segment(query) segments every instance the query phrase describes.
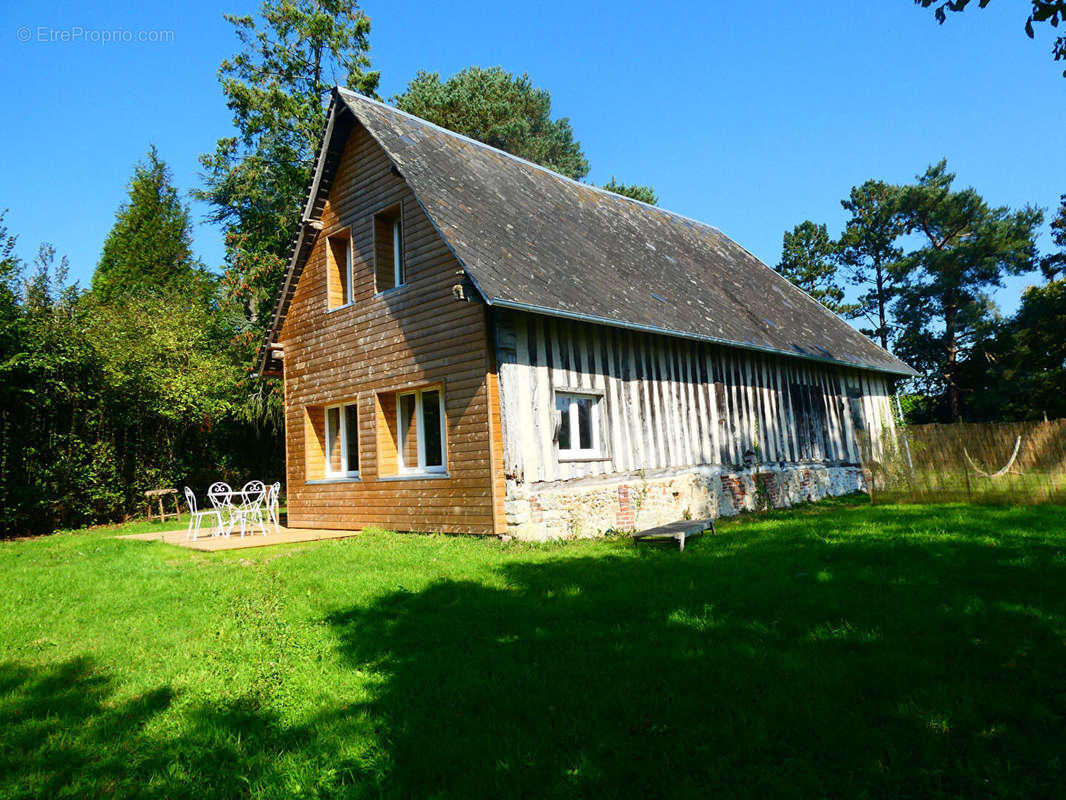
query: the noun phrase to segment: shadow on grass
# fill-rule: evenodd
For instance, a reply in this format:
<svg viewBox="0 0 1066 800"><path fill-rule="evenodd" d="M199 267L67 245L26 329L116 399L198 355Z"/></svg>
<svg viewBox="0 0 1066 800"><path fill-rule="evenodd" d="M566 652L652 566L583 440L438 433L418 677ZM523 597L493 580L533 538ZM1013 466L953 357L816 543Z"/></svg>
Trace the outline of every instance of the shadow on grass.
<svg viewBox="0 0 1066 800"><path fill-rule="evenodd" d="M707 796L797 796L1050 795L1062 788L1066 708L1064 561L1054 547L907 538L907 515L867 538L835 538L848 519L825 519L817 536L776 533L741 540L705 537L684 553L619 549L613 557L563 557L544 563L512 563L501 570L502 585L443 580L418 593L391 593L369 608L353 608L332 618L351 666L384 673L385 687L364 711L381 724L385 786L395 796Z"/></svg>
<svg viewBox="0 0 1066 800"><path fill-rule="evenodd" d="M485 581L441 580L418 592L397 590L328 617L337 638L341 667L372 676L367 699L321 709L298 724L278 714L267 693L223 705L180 697L164 686L129 698L87 658L48 667L0 663L0 797L102 796L171 797L513 797L630 796L653 797L815 797L1057 796L1062 788L1066 727L1066 560L1056 538L1032 533L1049 520L1038 511L999 516L994 512L840 509L733 528L693 541L684 553L614 544L505 559ZM324 680L338 666L323 661Z"/></svg>
<svg viewBox="0 0 1066 800"><path fill-rule="evenodd" d="M204 704L178 709L179 700L164 686L128 700L117 700L114 680L99 672L91 659L78 658L50 667L35 667L13 662L0 664L0 798L94 797L197 798L328 796L330 791L317 792L316 779L332 788L371 783L350 767L338 778L336 766L316 746L316 727L283 725L275 714L261 707L254 696L215 705Z"/></svg>

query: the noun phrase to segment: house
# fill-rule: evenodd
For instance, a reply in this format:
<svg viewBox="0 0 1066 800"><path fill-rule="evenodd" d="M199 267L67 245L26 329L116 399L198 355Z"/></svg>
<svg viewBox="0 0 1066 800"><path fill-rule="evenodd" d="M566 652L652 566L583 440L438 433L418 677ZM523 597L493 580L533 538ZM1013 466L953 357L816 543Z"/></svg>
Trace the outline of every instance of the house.
<svg viewBox="0 0 1066 800"><path fill-rule="evenodd" d="M728 514L763 503L782 505L863 488L859 439L877 441L892 425L888 381L913 372L711 226L576 181L338 87L334 93L311 189L259 362L260 375L284 377L289 520L298 527L443 531L543 538L649 526L665 521Z"/></svg>

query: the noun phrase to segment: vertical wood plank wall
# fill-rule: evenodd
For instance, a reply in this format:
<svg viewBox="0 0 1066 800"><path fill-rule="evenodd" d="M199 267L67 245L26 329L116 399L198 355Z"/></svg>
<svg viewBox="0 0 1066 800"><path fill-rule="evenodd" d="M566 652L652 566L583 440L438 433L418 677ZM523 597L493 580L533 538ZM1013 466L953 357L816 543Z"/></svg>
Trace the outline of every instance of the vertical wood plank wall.
<svg viewBox="0 0 1066 800"><path fill-rule="evenodd" d="M383 152L358 124L347 142L322 219L323 225L299 281L280 339L284 347L288 510L290 526L353 529L374 525L399 530L492 533L503 525L502 513L495 513L503 483L501 470L493 461L490 390L491 355L485 306L455 300L451 291L459 265ZM379 472L395 471L387 462L390 458L380 426L392 421L379 419L378 394L431 383L443 383L447 421L446 454L448 477L411 480L379 480ZM323 456L305 429L305 419L320 424L315 408L341 402L357 402L359 411L360 481L312 482ZM403 204L407 285L375 296L373 214ZM345 227L351 230L354 303L327 313L327 239Z"/></svg>
<svg viewBox="0 0 1066 800"><path fill-rule="evenodd" d="M740 467L758 440L761 463L804 463L855 464L860 458L854 408L866 432L878 440L885 426L894 426L885 378L877 373L614 328L516 312L495 311L496 343L503 431L505 477L529 483L633 471L708 465ZM606 446L605 459L589 461L560 461L553 438L555 389L584 391L602 395L601 434Z"/></svg>

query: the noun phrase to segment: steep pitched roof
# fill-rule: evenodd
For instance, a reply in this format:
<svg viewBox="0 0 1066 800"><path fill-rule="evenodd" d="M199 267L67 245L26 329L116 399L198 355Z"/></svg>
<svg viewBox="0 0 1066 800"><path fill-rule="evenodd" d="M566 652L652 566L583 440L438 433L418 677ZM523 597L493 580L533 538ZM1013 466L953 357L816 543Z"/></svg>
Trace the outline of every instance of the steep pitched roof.
<svg viewBox="0 0 1066 800"><path fill-rule="evenodd" d="M569 178L347 90L337 88L304 220L320 213L336 161L354 118L386 152L488 305L511 308L905 375L914 371L833 314L713 227ZM300 233L260 361L261 371L269 365L269 343L278 333L313 237Z"/></svg>

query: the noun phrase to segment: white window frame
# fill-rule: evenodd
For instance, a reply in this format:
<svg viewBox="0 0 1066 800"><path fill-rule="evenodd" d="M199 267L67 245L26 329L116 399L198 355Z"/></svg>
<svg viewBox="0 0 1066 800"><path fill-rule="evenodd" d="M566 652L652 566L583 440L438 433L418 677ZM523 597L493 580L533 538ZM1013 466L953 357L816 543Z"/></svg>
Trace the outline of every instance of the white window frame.
<svg viewBox="0 0 1066 800"><path fill-rule="evenodd" d="M399 391L395 394L397 434L397 455L398 475L428 475L447 474L447 455L446 418L443 386L426 386L420 389ZM422 398L423 392L438 392L439 402L441 453L441 465L426 466L423 405ZM417 447L417 466L404 465L403 444L402 437L404 432L401 414L401 398L406 396L415 396L415 431Z"/></svg>
<svg viewBox="0 0 1066 800"><path fill-rule="evenodd" d="M602 458L604 454L601 429L601 408L603 397L597 393L565 390L567 391L555 391L554 408L560 415L564 413L558 407L558 398L570 398L566 412L569 416L571 447L564 449L558 441L558 431L556 438L556 444L560 460L588 460ZM592 399L590 423L592 440L591 448L579 448L580 438L578 423L578 405L575 401L579 399ZM558 421L561 429L561 416Z"/></svg>
<svg viewBox="0 0 1066 800"><path fill-rule="evenodd" d="M325 442L325 468L324 473L327 478L359 478L359 469L348 470L348 457L347 416L344 410L350 406L355 406L357 422L359 417L358 402L351 402L326 406L323 411L323 423ZM340 442L341 467L339 471L331 469L330 456L330 434L329 413L333 408L338 410Z"/></svg>

